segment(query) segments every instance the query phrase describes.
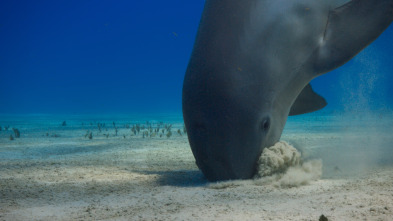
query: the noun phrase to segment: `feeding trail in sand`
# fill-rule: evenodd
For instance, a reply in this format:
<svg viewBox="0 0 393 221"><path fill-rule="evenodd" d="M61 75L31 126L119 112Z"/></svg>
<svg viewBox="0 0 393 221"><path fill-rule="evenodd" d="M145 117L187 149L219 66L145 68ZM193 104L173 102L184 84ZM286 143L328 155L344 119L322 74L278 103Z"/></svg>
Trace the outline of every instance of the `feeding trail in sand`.
<svg viewBox="0 0 393 221"><path fill-rule="evenodd" d="M322 174L322 160L311 160L304 163L301 157L301 153L295 148L286 142L280 141L273 146L268 148L265 148L258 161L257 173L254 182L257 184L267 184L271 183L275 186L284 187L294 187L308 184L311 181L318 180Z"/></svg>
<svg viewBox="0 0 393 221"><path fill-rule="evenodd" d="M257 173L252 181L232 181L210 184L209 187L215 189L220 189L235 186L251 184L254 185L271 185L278 188L287 188L300 186L309 184L312 181L320 179L322 174L322 160L311 160L304 162L303 161L301 154L296 148L284 141L279 141L274 146L264 149L258 161Z"/></svg>

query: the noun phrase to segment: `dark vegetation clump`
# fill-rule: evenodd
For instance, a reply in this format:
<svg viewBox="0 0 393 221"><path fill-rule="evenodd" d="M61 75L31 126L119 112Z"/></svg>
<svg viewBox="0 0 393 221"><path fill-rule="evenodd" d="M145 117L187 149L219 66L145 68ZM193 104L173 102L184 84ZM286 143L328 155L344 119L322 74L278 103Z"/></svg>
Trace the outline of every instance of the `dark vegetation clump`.
<svg viewBox="0 0 393 221"><path fill-rule="evenodd" d="M15 138L20 138L20 131L16 128L12 128L13 131L15 135Z"/></svg>
<svg viewBox="0 0 393 221"><path fill-rule="evenodd" d="M53 137L56 138L61 136L57 134L52 134L50 135L47 131L47 134L46 132L44 136L49 137Z"/></svg>
<svg viewBox="0 0 393 221"><path fill-rule="evenodd" d="M88 130L87 132L86 130L86 133L84 137L87 138L91 140L93 137L93 136L92 132Z"/></svg>
<svg viewBox="0 0 393 221"><path fill-rule="evenodd" d="M63 121L62 124L62 126L67 126L66 121Z"/></svg>
<svg viewBox="0 0 393 221"><path fill-rule="evenodd" d="M171 131L172 124L165 124L165 128L167 131Z"/></svg>
<svg viewBox="0 0 393 221"><path fill-rule="evenodd" d="M107 132L107 128L105 128L105 125L106 124L102 123L98 122L97 124L97 128L98 128L100 134L102 131L104 127L106 130Z"/></svg>
<svg viewBox="0 0 393 221"><path fill-rule="evenodd" d="M98 121L93 121L89 123L82 123L82 128L86 128L87 132L83 135L87 139L93 139L93 132L97 129L97 136L102 136L108 138L111 136L115 137L119 136L126 140L128 134L131 138L138 135L142 138L161 138L165 137L170 138L173 136L183 136L183 134L186 134L186 130L184 124L178 128L174 129L172 124L160 122L156 123L155 122L147 121L144 123L128 123L122 124L119 128L119 124L112 120L112 125L115 133L105 132L106 131L111 131L110 126L109 128L105 127L105 123L97 122ZM130 130L130 134L121 133L123 129Z"/></svg>
<svg viewBox="0 0 393 221"><path fill-rule="evenodd" d="M132 132L135 136L137 133L136 127L134 124L133 127L131 129Z"/></svg>
<svg viewBox="0 0 393 221"><path fill-rule="evenodd" d="M118 134L118 128L116 126L115 122L112 123L115 130L115 136L119 135Z"/></svg>
<svg viewBox="0 0 393 221"><path fill-rule="evenodd" d="M183 126L183 133L186 134L187 134L186 128L184 124Z"/></svg>
<svg viewBox="0 0 393 221"><path fill-rule="evenodd" d="M328 221L328 218L322 214L319 219L319 221Z"/></svg>
<svg viewBox="0 0 393 221"><path fill-rule="evenodd" d="M148 137L149 133L147 130L143 132L143 138Z"/></svg>
<svg viewBox="0 0 393 221"><path fill-rule="evenodd" d="M11 134L9 138L11 141L14 140L14 138Z"/></svg>
<svg viewBox="0 0 393 221"><path fill-rule="evenodd" d="M8 130L10 126L8 125L9 126L4 126L4 130L7 131L8 131Z"/></svg>
<svg viewBox="0 0 393 221"><path fill-rule="evenodd" d="M166 135L168 139L169 138L172 136L172 132L170 131L168 131Z"/></svg>

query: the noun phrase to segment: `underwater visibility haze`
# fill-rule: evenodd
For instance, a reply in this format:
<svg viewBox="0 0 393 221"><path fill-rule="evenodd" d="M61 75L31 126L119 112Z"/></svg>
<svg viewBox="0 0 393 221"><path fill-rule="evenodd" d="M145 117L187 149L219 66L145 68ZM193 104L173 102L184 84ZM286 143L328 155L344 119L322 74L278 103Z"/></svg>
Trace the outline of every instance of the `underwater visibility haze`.
<svg viewBox="0 0 393 221"><path fill-rule="evenodd" d="M115 1L55 1L2 1L0 7L0 97L0 113L96 113L165 112L181 112L181 87L204 1L179 1L157 1Z"/></svg>
<svg viewBox="0 0 393 221"><path fill-rule="evenodd" d="M327 101L327 106L316 112L288 117L279 142L263 151L257 160L255 175L252 179L218 182L209 182L197 166L188 137L192 133L184 122L182 110L182 90L186 72L193 50L205 3L223 4L230 1L177 0L165 1L110 1L40 0L34 1L17 0L13 1L0 1L0 220L219 220L224 219L247 220L302 220L326 217L330 220L389 220L393 215L392 189L393 175L393 55L393 25L389 26L378 38L343 66L317 77L311 81L312 89ZM222 134L224 145L238 136L249 137L249 128L243 119L229 108L212 110L215 116L235 116L234 121L245 127L234 126L231 122L211 121L218 128L228 127ZM224 18L226 7L217 7L220 13L213 13L214 22L229 24ZM208 41L219 29L198 35ZM312 6L307 6L304 13L315 13ZM201 142L208 142L201 134L195 136ZM238 72L247 71L246 67L235 67ZM263 58L274 59L279 54L273 54ZM286 4L276 4L279 12ZM239 103L252 100L251 95ZM310 0L300 0L304 3L316 3ZM199 49L211 44L196 45ZM273 52L277 45L269 44ZM229 26L228 31L240 30ZM207 129L201 124L197 124L202 130ZM218 129L210 134L219 134ZM243 139L246 144L252 141ZM277 0L282 3L291 1ZM249 47L255 52L256 47Z"/></svg>
<svg viewBox="0 0 393 221"><path fill-rule="evenodd" d="M2 1L0 9L0 113L124 113L149 111L154 112L181 112L181 92L184 75L192 49L204 3L202 0L181 1L175 0L166 2L160 1L139 2L121 1L112 2L108 1ZM393 93L389 83L393 81L391 59L393 28L391 27L361 54L362 59L355 59L339 69L316 79L312 87L327 100L329 110L341 110L347 105L341 100L347 97L357 101L357 91L362 90L373 99L374 108L385 106L392 107L393 103L392 98L388 95Z"/></svg>

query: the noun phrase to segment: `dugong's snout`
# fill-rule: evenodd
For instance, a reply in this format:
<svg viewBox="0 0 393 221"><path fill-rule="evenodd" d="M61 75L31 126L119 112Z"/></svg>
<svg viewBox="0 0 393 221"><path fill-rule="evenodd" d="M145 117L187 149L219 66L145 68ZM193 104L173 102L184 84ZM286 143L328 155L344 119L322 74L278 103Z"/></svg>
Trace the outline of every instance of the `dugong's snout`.
<svg viewBox="0 0 393 221"><path fill-rule="evenodd" d="M234 162L222 157L219 157L215 159L205 159L197 160L196 162L198 166L209 181L235 180L238 179L247 179L252 178L255 173L256 166L255 162L243 161L243 165L236 164Z"/></svg>
<svg viewBox="0 0 393 221"><path fill-rule="evenodd" d="M265 144L266 134L270 127L270 117L265 117L256 124L250 125L251 124L222 127L216 127L216 123L204 124L195 124L188 129L189 133L189 141L198 166L209 181L231 180L240 179L249 179L253 177L256 171L257 162Z"/></svg>

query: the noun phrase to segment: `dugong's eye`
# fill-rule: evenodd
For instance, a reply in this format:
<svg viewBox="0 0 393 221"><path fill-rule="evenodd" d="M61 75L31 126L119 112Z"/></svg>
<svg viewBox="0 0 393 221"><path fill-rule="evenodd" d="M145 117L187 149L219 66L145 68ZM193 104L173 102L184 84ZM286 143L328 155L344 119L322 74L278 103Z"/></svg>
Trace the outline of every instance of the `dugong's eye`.
<svg viewBox="0 0 393 221"><path fill-rule="evenodd" d="M263 119L260 124L260 128L263 132L267 133L270 128L270 119L271 118L267 117Z"/></svg>

